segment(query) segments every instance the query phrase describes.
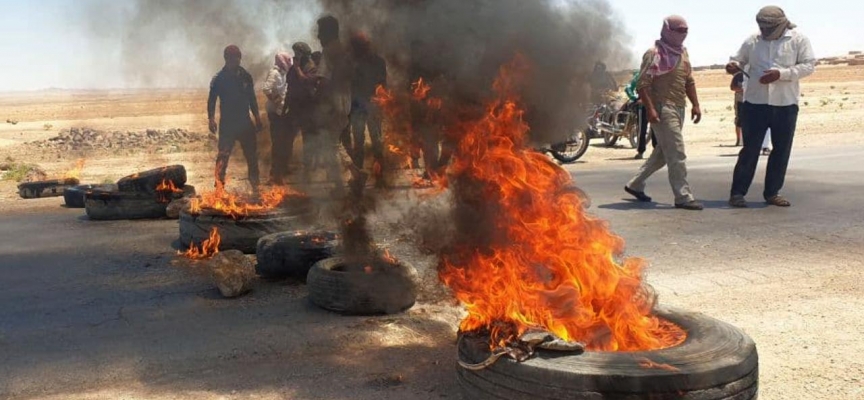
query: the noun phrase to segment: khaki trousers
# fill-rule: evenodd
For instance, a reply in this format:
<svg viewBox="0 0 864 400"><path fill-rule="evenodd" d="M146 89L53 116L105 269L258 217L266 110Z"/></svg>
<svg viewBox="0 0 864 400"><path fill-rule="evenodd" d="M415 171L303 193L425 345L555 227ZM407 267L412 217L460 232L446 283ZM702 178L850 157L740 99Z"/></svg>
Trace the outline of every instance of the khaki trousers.
<svg viewBox="0 0 864 400"><path fill-rule="evenodd" d="M668 170L669 179L675 199L675 204L683 204L694 200L690 187L687 181L686 158L682 132L685 113L684 108L668 105L662 105L659 110L660 120L658 124L651 124L657 143L650 156L640 169L638 173L627 185L630 189L637 191L645 191L646 181L652 174L666 166Z"/></svg>

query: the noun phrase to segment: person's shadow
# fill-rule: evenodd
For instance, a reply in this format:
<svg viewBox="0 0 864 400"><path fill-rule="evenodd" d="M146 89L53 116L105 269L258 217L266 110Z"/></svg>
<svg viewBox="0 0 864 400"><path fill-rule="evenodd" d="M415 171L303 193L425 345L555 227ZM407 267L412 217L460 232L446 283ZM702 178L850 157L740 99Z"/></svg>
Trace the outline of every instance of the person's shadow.
<svg viewBox="0 0 864 400"><path fill-rule="evenodd" d="M621 202L605 204L597 206L598 208L622 211L645 210L676 210L675 204L671 204L652 202L643 202L633 199L622 199ZM732 210L739 209L730 206L726 200L699 200L703 205L704 209L727 209ZM763 202L749 202L747 209L758 209L765 208L768 206Z"/></svg>

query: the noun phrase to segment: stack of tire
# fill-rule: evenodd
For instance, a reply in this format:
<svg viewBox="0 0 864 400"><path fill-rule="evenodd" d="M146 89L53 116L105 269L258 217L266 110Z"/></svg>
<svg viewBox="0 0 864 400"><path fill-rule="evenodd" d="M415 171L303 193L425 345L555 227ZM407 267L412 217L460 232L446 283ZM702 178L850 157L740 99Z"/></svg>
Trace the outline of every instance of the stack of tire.
<svg viewBox="0 0 864 400"><path fill-rule="evenodd" d="M187 178L185 167L181 165L172 165L142 172L122 178L117 182L116 186L96 187L84 190L84 207L89 218L95 220L121 220L144 219L157 219L166 217L166 208L170 199L165 198L166 194L158 192L157 187L164 181L171 181L176 188L184 188ZM172 194L168 196L182 196L182 194Z"/></svg>

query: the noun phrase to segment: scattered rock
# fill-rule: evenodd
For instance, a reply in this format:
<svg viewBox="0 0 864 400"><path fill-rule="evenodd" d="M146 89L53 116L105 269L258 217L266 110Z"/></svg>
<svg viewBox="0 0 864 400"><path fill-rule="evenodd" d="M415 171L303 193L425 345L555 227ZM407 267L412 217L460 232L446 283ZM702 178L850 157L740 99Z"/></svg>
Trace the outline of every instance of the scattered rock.
<svg viewBox="0 0 864 400"><path fill-rule="evenodd" d="M251 285L256 275L255 270L254 263L239 250L228 250L217 253L209 262L211 277L222 295L227 298L232 298L240 296L251 290Z"/></svg>
<svg viewBox="0 0 864 400"><path fill-rule="evenodd" d="M48 179L47 173L38 166L34 166L28 170L21 181L24 182L30 182L43 181Z"/></svg>
<svg viewBox="0 0 864 400"><path fill-rule="evenodd" d="M142 132L101 131L88 128L72 128L61 130L56 136L45 140L30 142L29 146L42 149L55 149L65 151L104 149L140 149L155 146L167 146L173 149L179 149L181 145L210 141L212 139L206 134L189 132L183 129L170 129L166 131L149 129Z"/></svg>

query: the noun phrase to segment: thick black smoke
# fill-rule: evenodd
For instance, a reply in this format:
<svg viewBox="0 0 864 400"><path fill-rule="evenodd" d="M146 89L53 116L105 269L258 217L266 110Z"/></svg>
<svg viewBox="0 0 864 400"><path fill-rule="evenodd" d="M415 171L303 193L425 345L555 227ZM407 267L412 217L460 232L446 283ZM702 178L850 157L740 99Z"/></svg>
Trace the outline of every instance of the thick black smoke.
<svg viewBox="0 0 864 400"><path fill-rule="evenodd" d="M122 3L106 0L88 0L81 5L82 16L86 19L89 30L97 42L119 49L119 59L127 86L154 87L206 87L210 78L223 65L222 50L229 44L238 45L243 52L243 65L256 79L256 83L262 80L273 63L275 51L290 50L292 42L303 41L315 46L314 22L320 12L319 4L314 0L138 0ZM100 48L93 50L93 57L105 57Z"/></svg>
<svg viewBox="0 0 864 400"><path fill-rule="evenodd" d="M347 32L362 31L370 36L375 47L388 62L392 82L403 87L418 76L424 76L427 80L442 77L446 87L435 87L436 92L449 104L481 103L489 92L499 68L518 52L524 55L532 65L532 74L522 98L527 108L533 137L541 141L560 139L580 127L585 111L581 105L588 101L587 78L597 61L604 61L612 67L630 62L624 43L628 39L606 1L550 0L372 0L362 2L347 0L321 0L325 12L338 17Z"/></svg>

